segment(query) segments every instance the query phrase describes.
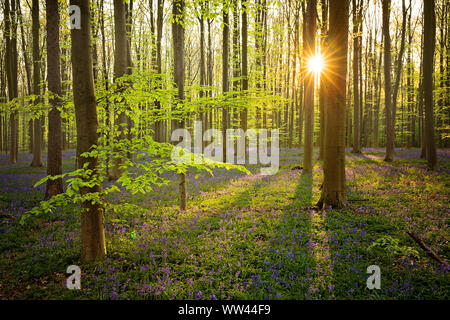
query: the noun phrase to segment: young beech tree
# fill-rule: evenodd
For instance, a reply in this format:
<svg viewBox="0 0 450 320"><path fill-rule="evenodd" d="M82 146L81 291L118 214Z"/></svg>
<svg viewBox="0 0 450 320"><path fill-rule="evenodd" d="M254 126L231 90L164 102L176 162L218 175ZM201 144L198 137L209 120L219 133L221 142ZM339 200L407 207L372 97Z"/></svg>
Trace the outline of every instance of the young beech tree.
<svg viewBox="0 0 450 320"><path fill-rule="evenodd" d="M434 171L437 167L437 161L435 140L434 133L433 97L433 72L434 66L433 64L435 48L436 25L435 10L435 6L434 1L424 0L424 41L423 64L423 82L425 106L425 136L426 158L430 169Z"/></svg>
<svg viewBox="0 0 450 320"><path fill-rule="evenodd" d="M50 99L51 108L48 114L49 123L48 138L48 155L47 174L53 176L62 174L62 150L61 121L61 115L58 109L61 105L61 97L60 57L59 32L60 19L58 5L58 0L46 0L47 30L47 57L48 79L48 87L49 91L52 95ZM55 195L63 192L62 178L54 180L51 179L47 180L45 199L47 199Z"/></svg>
<svg viewBox="0 0 450 320"><path fill-rule="evenodd" d="M326 111L325 132L324 180L321 197L318 204L319 207L331 206L334 208L339 208L343 207L346 201L345 170L345 131L346 97L347 52L348 34L349 0L343 0L341 1L330 1L329 10L329 20L328 49L327 75L323 77L322 83L325 87L325 113Z"/></svg>
<svg viewBox="0 0 450 320"><path fill-rule="evenodd" d="M386 122L386 152L384 160L389 162L393 161L394 145L394 135L393 118L391 94L391 48L390 29L389 27L391 0L382 0L383 31L384 43L384 66L385 88L385 100Z"/></svg>
<svg viewBox="0 0 450 320"><path fill-rule="evenodd" d="M114 69L114 78L115 82L119 78L127 74L128 59L127 52L128 51L126 22L125 1L123 0L114 0L114 18L115 40ZM126 128L128 124L125 108L121 108L115 115L115 120L114 124L117 128L118 132L117 140L122 140L126 138ZM121 167L124 161L124 156L116 154L113 159L109 174L109 180L115 180L119 178L123 171ZM121 152L115 148L114 153ZM122 88L118 87L119 91Z"/></svg>
<svg viewBox="0 0 450 320"><path fill-rule="evenodd" d="M88 176L84 178L87 181L98 181L99 177L98 164L98 155L91 155L87 157L80 157L81 154L92 151L92 147L98 145L97 127L98 127L96 98L94 86L92 53L90 28L90 13L89 0L71 0L69 4L79 6L81 14L80 17L81 29L71 29L71 53L73 84L73 92L77 133L77 151L79 167L82 168L87 164ZM83 210L81 217L82 259L87 262L90 262L104 258L106 255L105 234L104 229L104 209L98 201L85 200L83 203ZM101 186L98 182L91 187L84 187L80 188L81 195L85 197L91 194L98 194L101 190Z"/></svg>
<svg viewBox="0 0 450 320"><path fill-rule="evenodd" d="M177 93L177 99L181 104L185 98L184 86L185 78L184 48L184 7L185 5L184 0L175 0L173 3L173 8L172 15L173 13L172 33L173 39L174 77L176 86L178 90ZM180 197L180 210L186 210L186 173L180 173L179 191ZM185 124L183 119L179 124L179 128L184 128Z"/></svg>
<svg viewBox="0 0 450 320"><path fill-rule="evenodd" d="M5 20L4 27L6 38L6 50L5 59L8 88L8 97L10 101L18 97L18 83L17 34L17 13L15 0L5 0L4 7L4 16ZM18 153L18 120L17 111L12 111L9 118L10 122L10 130L9 135L10 141L9 145L10 153L9 162L14 165L17 161ZM6 124L6 118L5 116L4 124L5 128L4 132L5 134L4 145L6 146L7 135Z"/></svg>
<svg viewBox="0 0 450 320"><path fill-rule="evenodd" d="M222 42L222 89L224 95L229 91L229 78L228 80L229 72L229 8L228 1L224 0L223 3L223 31ZM223 156L224 162L227 156L226 143L226 133L228 121L228 107L223 105L222 114L222 125L223 147Z"/></svg>
<svg viewBox="0 0 450 320"><path fill-rule="evenodd" d="M361 38L358 34L360 29L359 25L363 22L359 20L359 16L358 12L362 4L360 1L352 0L352 5L353 33L353 71L354 113L354 125L353 129L354 135L353 148L352 153L361 153L361 144L360 129L361 125L360 102L360 89L359 84L360 76L359 72L360 54Z"/></svg>
<svg viewBox="0 0 450 320"><path fill-rule="evenodd" d="M33 94L37 96L35 103L39 105L40 99L40 58L39 35L39 0L32 0L32 19L33 51ZM33 157L31 165L33 167L39 167L43 166L42 159L41 148L41 116L33 120Z"/></svg>
<svg viewBox="0 0 450 320"><path fill-rule="evenodd" d="M305 133L304 156L304 160L303 165L305 174L312 174L313 164L313 151L314 129L314 80L315 74L308 70L305 75ZM316 28L317 8L317 4L316 0L307 0L306 17L306 33L305 53L307 58L312 58L315 54L315 40Z"/></svg>

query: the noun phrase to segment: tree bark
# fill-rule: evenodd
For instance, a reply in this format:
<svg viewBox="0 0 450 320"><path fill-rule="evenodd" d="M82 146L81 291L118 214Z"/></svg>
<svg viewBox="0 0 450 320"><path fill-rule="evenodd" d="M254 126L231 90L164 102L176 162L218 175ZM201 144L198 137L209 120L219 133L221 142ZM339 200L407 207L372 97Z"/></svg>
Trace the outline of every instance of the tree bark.
<svg viewBox="0 0 450 320"><path fill-rule="evenodd" d="M391 0L382 0L383 18L384 49L384 66L385 88L385 99L386 121L386 148L385 161L389 162L393 161L394 147L394 135L392 106L391 81L391 43L389 25Z"/></svg>
<svg viewBox="0 0 450 320"><path fill-rule="evenodd" d="M164 4L164 0L158 0L157 18L156 51L156 71L159 76L162 73L162 44L163 24ZM165 134L165 128L163 120L161 120L162 114L158 114L159 119L156 120L155 125L155 129L156 141L161 142L166 141ZM156 108L160 113L161 110L161 102L157 99L155 102ZM158 88L162 88L162 82L161 84L162 79L159 77Z"/></svg>
<svg viewBox="0 0 450 320"><path fill-rule="evenodd" d="M18 75L17 52L17 14L15 0L9 1L10 0L5 0L4 12L5 22L5 34L10 36L6 36L6 57L5 57L8 88L8 99L11 101L18 97L18 81L17 79ZM10 138L9 145L9 162L14 165L17 161L18 153L17 137L18 133L17 118L17 111L13 110L10 114L9 120L10 124L9 137ZM6 117L5 119L5 135L7 138ZM5 151L6 149L6 142L5 144Z"/></svg>
<svg viewBox="0 0 450 320"><path fill-rule="evenodd" d="M313 168L313 156L314 124L314 88L315 76L313 72L307 71L305 75L305 137L304 152L303 173L311 175ZM306 17L306 39L304 55L309 58L315 56L315 39L316 27L317 5L316 0L307 0Z"/></svg>
<svg viewBox="0 0 450 320"><path fill-rule="evenodd" d="M177 92L176 100L181 104L184 102L185 96L184 88L185 76L184 47L184 10L185 4L184 0L174 0L172 13L174 21L172 24L173 48L174 53L173 57L174 61L174 76ZM180 199L180 210L182 211L186 210L186 200L187 196L186 185L186 173L180 173L179 191ZM186 123L182 120L179 124L178 128L184 128Z"/></svg>
<svg viewBox="0 0 450 320"><path fill-rule="evenodd" d="M33 94L37 96L35 100L35 104L37 105L41 102L40 93L40 59L39 36L39 0L32 0L32 24L33 46ZM40 116L33 120L33 159L31 165L33 167L39 167L43 166L42 160L41 131L41 116Z"/></svg>
<svg viewBox="0 0 450 320"><path fill-rule="evenodd" d="M71 52L73 84L73 91L77 132L77 154L79 155L93 150L91 149L98 144L97 131L98 124L97 115L97 109L93 76L92 48L90 30L90 14L89 0L71 0L69 4L79 6L81 11L81 29L71 29L71 39L72 43ZM83 261L87 262L91 262L102 259L106 256L106 249L104 227L104 208L100 202L84 201L81 219L82 257ZM78 161L81 168L86 164L88 169L92 170L85 179L87 181L93 180L98 181L99 177L98 166L98 156L90 156L88 157L79 157ZM86 196L93 194L99 195L101 188L101 184L96 184L91 187L84 187L80 189L81 195Z"/></svg>
<svg viewBox="0 0 450 320"><path fill-rule="evenodd" d="M60 65L59 30L60 21L58 4L58 0L46 0L47 30L47 51L48 85L48 89L51 96L50 100L51 108L48 114L49 123L48 136L48 152L47 175L53 176L62 174L62 148L61 125L61 115L58 109L61 105L61 88ZM55 195L63 192L62 178L54 180L51 179L47 180L45 198L48 199Z"/></svg>
<svg viewBox="0 0 450 320"><path fill-rule="evenodd" d="M244 95L247 95L249 79L248 78L248 20L247 15L248 7L247 0L241 0L242 8L242 53L242 70L241 74L242 78L242 91ZM240 121L241 129L245 132L247 132L247 128L248 114L247 105L241 110L240 117ZM247 154L247 150L248 144L246 136L244 139L245 143L245 154Z"/></svg>
<svg viewBox="0 0 450 320"><path fill-rule="evenodd" d="M320 147L319 156L319 160L324 160L325 144L325 109L324 111L325 105L325 97L324 86L320 83L319 93L320 115L320 122L319 143ZM325 53L324 50L327 44L328 22L328 5L327 0L321 0L322 14L321 37L321 51L322 57ZM321 74L321 80L323 77Z"/></svg>
<svg viewBox="0 0 450 320"><path fill-rule="evenodd" d="M114 66L114 80L117 81L117 79L127 74L128 64L128 57L127 53L128 49L127 37L125 0L114 0L114 13L115 43ZM126 107L121 105L120 110L116 111L114 122L117 131L117 139L123 141L126 137L126 129L128 126L128 122L126 114ZM124 155L118 155L116 154L112 160L112 164L110 169L109 176L109 180L115 180L119 178L123 172L123 169L119 168L124 164ZM118 148L114 148L115 153L123 153ZM120 93L123 89L123 84L117 88ZM117 103L120 107L120 103L118 100Z"/></svg>
<svg viewBox="0 0 450 320"><path fill-rule="evenodd" d="M225 96L229 90L229 27L229 11L228 2L224 0L223 5L223 16L222 55L222 91ZM226 133L228 121L228 108L225 104L222 108L222 158L225 163L227 158L226 139Z"/></svg>
<svg viewBox="0 0 450 320"><path fill-rule="evenodd" d="M433 94L433 78L434 68L433 64L434 60L436 29L435 6L434 1L424 0L424 55L423 59L424 63L423 69L424 77L423 83L424 87L425 113L425 129L426 151L426 156L429 168L433 170L437 169L437 159L434 132Z"/></svg>
<svg viewBox="0 0 450 320"><path fill-rule="evenodd" d="M353 153L361 153L361 142L360 129L361 125L360 102L360 89L359 85L360 77L359 71L360 59L359 51L360 53L360 45L361 37L358 35L359 31L359 25L361 22L358 15L359 7L357 4L356 0L352 0L353 22L353 96L354 100L353 104L354 108L353 136Z"/></svg>
<svg viewBox="0 0 450 320"><path fill-rule="evenodd" d="M327 207L340 208L344 206L347 199L345 181L345 136L346 92L347 57L349 5L349 0L344 0L340 1L330 1L329 34L329 43L334 45L333 50L328 50L331 53L330 60L335 63L329 65L330 71L328 77L324 77L325 92L327 92L325 110L326 114L325 131L325 146L326 148L324 162L324 180L321 197L318 203L318 207Z"/></svg>

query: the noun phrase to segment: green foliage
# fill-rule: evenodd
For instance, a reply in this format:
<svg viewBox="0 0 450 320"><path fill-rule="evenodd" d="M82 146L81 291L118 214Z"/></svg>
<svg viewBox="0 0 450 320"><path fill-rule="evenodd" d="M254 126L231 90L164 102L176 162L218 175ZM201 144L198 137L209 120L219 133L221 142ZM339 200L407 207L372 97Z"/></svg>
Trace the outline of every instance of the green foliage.
<svg viewBox="0 0 450 320"><path fill-rule="evenodd" d="M400 240L392 237L392 236L387 235L378 239L369 246L368 251L380 249L386 253L391 256L395 256L415 258L419 259L419 255L418 251L411 247L403 246L400 245Z"/></svg>

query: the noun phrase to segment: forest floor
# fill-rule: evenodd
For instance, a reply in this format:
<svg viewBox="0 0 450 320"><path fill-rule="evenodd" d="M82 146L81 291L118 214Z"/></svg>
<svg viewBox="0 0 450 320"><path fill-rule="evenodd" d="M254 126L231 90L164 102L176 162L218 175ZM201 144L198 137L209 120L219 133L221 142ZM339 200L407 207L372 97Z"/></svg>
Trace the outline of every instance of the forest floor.
<svg viewBox="0 0 450 320"><path fill-rule="evenodd" d="M420 149L396 150L394 163L383 163L384 149L363 149L362 155L346 154L348 201L346 209L321 212L309 209L318 201L323 174L319 161L315 164L312 184L305 180L300 171L291 171L292 167L302 163L302 149L284 149L281 153L281 169L275 176L247 175L236 171L214 170L214 177L206 173L195 179L193 174L188 176L188 210L179 213L177 202L177 183L170 185L156 188L152 193L134 195L124 192L108 200L121 205L106 213L107 260L94 264L83 264L80 260L79 208L64 207L51 214L34 217L23 225L19 224L20 216L42 200L45 184L34 188L34 184L45 175L45 168L30 168L31 155L21 153L17 164L9 166L7 155L0 155L0 299L450 299L449 268L432 261L405 231L415 231L440 257L450 260L448 221L450 210L450 150L438 150L440 166L436 172L427 171L425 160L419 159ZM68 265L79 265L82 271L81 290L70 290L64 287ZM367 269L371 264L381 267L381 290L370 290L366 287ZM74 169L74 152L65 152L63 156L64 172Z"/></svg>

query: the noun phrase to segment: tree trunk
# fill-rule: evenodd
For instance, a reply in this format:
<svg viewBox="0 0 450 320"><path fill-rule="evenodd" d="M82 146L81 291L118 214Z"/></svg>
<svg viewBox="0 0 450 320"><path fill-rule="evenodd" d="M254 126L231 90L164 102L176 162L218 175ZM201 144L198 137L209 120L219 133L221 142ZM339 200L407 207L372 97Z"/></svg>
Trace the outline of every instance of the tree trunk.
<svg viewBox="0 0 450 320"><path fill-rule="evenodd" d="M132 24L133 0L128 0L129 8L126 3L125 6L126 29L127 41L127 75L131 75L133 71L132 52L132 44L131 46L132 38ZM127 124L127 138L130 142L132 140L134 131L134 121L130 116L126 116ZM127 158L132 159L134 155L130 152L127 152ZM130 106L127 106L127 110L131 113Z"/></svg>
<svg viewBox="0 0 450 320"><path fill-rule="evenodd" d="M229 90L229 27L229 9L227 1L223 1L223 26L222 49L222 91L225 96ZM228 121L228 107L224 105L222 108L222 158L225 162L227 158L226 139L226 133Z"/></svg>
<svg viewBox="0 0 450 320"><path fill-rule="evenodd" d="M304 152L303 173L311 175L313 168L313 156L314 124L314 78L315 76L313 72L308 71L305 75L305 137ZM316 0L307 0L306 19L306 39L304 55L309 58L315 56L315 41L316 25L317 5Z"/></svg>
<svg viewBox="0 0 450 320"><path fill-rule="evenodd" d="M46 0L47 30L47 57L48 79L48 89L52 97L49 101L52 106L48 114L49 123L48 136L48 152L47 175L53 176L62 174L62 148L61 125L61 115L58 109L61 105L61 89L60 66L59 28L60 22L58 0ZM62 178L54 180L51 179L47 180L45 199L48 199L55 195L63 192Z"/></svg>
<svg viewBox="0 0 450 320"><path fill-rule="evenodd" d="M406 27L407 22L408 10L406 7L405 0L402 0L402 25L400 45L400 50L397 57L396 64L395 73L396 77L393 90L392 99L392 115L393 139L395 142L395 135L396 113L397 99L403 67L403 58L405 49Z"/></svg>
<svg viewBox="0 0 450 320"><path fill-rule="evenodd" d="M394 147L394 139L393 116L391 104L392 100L391 89L391 43L389 27L390 13L391 0L382 0L383 18L384 49L384 66L385 88L385 99L386 121L386 150L385 161L389 162L393 161Z"/></svg>
<svg viewBox="0 0 450 320"><path fill-rule="evenodd" d="M127 74L128 62L128 57L127 53L128 49L127 36L126 19L125 0L114 0L114 13L115 43L114 66L114 80L117 81L117 79ZM119 141L126 138L126 128L128 125L125 106L121 106L120 114L115 113L115 118L114 125L118 131L117 136ZM112 160L112 165L109 174L109 180L115 180L119 178L123 172L123 169L119 168L124 164L124 154L116 155ZM122 153L122 151L114 147L114 153ZM118 89L120 93L124 89L119 87ZM121 104L118 100L117 104Z"/></svg>
<svg viewBox="0 0 450 320"><path fill-rule="evenodd" d="M205 4L201 2L200 7L200 16L198 17L199 21L200 29L200 86L201 86L199 94L200 98L204 97L206 93L204 88L206 85L206 77L205 54L205 27L204 23L205 17L204 19L205 11ZM206 124L206 111L204 107L200 111L200 120L202 124L201 136L203 141L203 136L205 130ZM202 154L206 143L202 142L200 153L201 152Z"/></svg>
<svg viewBox="0 0 450 320"><path fill-rule="evenodd" d="M433 95L433 66L435 47L436 26L435 9L435 5L434 1L424 0L424 47L423 68L424 78L423 83L424 89L425 111L425 130L426 152L426 156L429 168L434 171L437 167L437 159L434 132Z"/></svg>
<svg viewBox="0 0 450 320"><path fill-rule="evenodd" d="M249 79L248 78L248 24L247 13L248 7L247 0L241 0L242 6L242 70L241 74L242 78L242 91L244 95L247 95ZM246 106L241 110L240 117L241 129L245 132L247 131L248 111ZM247 147L248 145L246 136L244 137L245 145L245 153L247 156Z"/></svg>
<svg viewBox="0 0 450 320"><path fill-rule="evenodd" d="M359 30L359 24L360 24L358 12L359 7L356 2L356 0L352 0L353 24L353 96L354 100L353 104L354 108L353 145L353 153L361 153L361 144L360 129L361 125L360 102L360 90L359 86L360 76L359 72L360 58L359 54L360 50L360 42L361 38L358 34Z"/></svg>
<svg viewBox="0 0 450 320"><path fill-rule="evenodd" d="M8 96L10 101L18 97L18 82L17 45L17 14L15 1L12 0L11 5L9 0L5 0L4 12L5 22L5 34L10 36L6 36L6 55L5 60L6 64L8 89ZM12 111L9 118L10 126L10 132L9 139L10 137L9 148L10 152L9 161L12 164L16 164L18 155L17 137L18 133L17 120L17 111ZM6 119L5 117L5 133L7 137ZM5 140L5 146L6 144L6 138Z"/></svg>
<svg viewBox="0 0 450 320"><path fill-rule="evenodd" d="M157 20L156 51L156 71L159 76L162 73L162 44L163 24L164 4L164 0L158 0ZM161 120L162 114L158 114L159 119L156 120L155 125L156 141L161 142L166 141L165 132L165 128L163 120ZM160 113L161 110L161 102L157 99L155 102L156 108ZM158 88L162 88L162 82L161 84L162 79L159 77Z"/></svg>
<svg viewBox="0 0 450 320"><path fill-rule="evenodd" d="M173 48L174 56L173 54L174 64L174 77L177 90L177 94L176 98L181 105L184 102L185 96L184 90L185 74L184 51L184 28L183 24L184 18L184 10L185 4L184 0L174 0L172 13L174 20L172 24ZM186 191L186 173L180 173L179 191L180 197L180 210L182 211L186 210L186 200L187 196ZM179 124L178 128L184 128L186 123L182 120Z"/></svg>
<svg viewBox="0 0 450 320"><path fill-rule="evenodd" d="M343 0L341 1L330 1L329 34L329 43L334 44L333 50L330 50L331 53L330 60L335 63L329 65L330 71L328 77L324 77L325 92L327 93L325 110L326 114L325 131L325 146L326 148L324 162L324 180L321 197L318 204L319 207L327 207L340 208L344 206L347 199L345 181L345 126L347 55L348 34L349 0Z"/></svg>
<svg viewBox="0 0 450 320"><path fill-rule="evenodd" d="M320 124L319 141L320 147L319 156L319 160L324 160L325 142L325 109L324 111L325 105L325 97L324 86L320 83L319 93L320 115ZM327 44L328 22L328 5L327 0L321 0L322 14L321 37L321 54L324 55L324 49ZM321 79L323 78L321 74Z"/></svg>
<svg viewBox="0 0 450 320"><path fill-rule="evenodd" d="M39 0L32 0L32 24L33 46L33 94L37 96L35 100L35 104L39 104L41 100L40 95L40 59L39 36ZM42 160L41 131L41 116L40 116L33 120L33 159L31 165L33 167L39 167L43 166Z"/></svg>
<svg viewBox="0 0 450 320"><path fill-rule="evenodd" d="M79 6L81 11L81 29L71 29L71 36L72 46L71 51L73 86L73 91L77 132L77 154L82 154L91 151L94 146L97 146L97 129L98 125L96 100L93 77L93 69L90 28L90 15L89 0L71 0L69 4ZM91 262L102 259L106 256L106 249L104 227L104 209L101 202L84 201L81 219L82 257L83 261L87 262ZM88 181L92 180L97 181L99 180L98 156L91 156L89 157L79 157L78 162L82 169L86 163L88 169L92 170L84 180ZM91 187L84 187L80 189L81 195L98 194L101 192L101 184L96 184Z"/></svg>

